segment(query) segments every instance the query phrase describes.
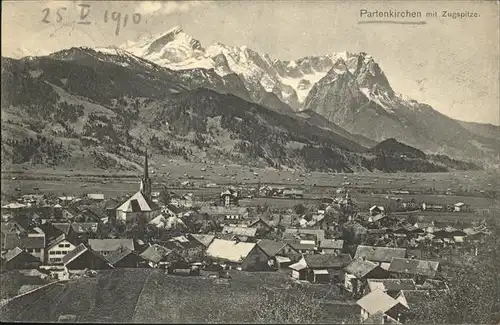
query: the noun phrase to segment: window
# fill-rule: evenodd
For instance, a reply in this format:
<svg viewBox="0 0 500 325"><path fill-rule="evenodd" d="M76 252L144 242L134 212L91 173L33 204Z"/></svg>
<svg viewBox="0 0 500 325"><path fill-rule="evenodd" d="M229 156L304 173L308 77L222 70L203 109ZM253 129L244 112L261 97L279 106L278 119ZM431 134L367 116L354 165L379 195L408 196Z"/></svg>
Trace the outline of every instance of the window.
<svg viewBox="0 0 500 325"><path fill-rule="evenodd" d="M54 255L55 253L55 251L50 251L49 253L50 255Z"/></svg>
<svg viewBox="0 0 500 325"><path fill-rule="evenodd" d="M70 247L70 244L64 244L66 245L63 247L68 248Z"/></svg>
<svg viewBox="0 0 500 325"><path fill-rule="evenodd" d="M32 253L35 251L32 249L27 249L27 252Z"/></svg>
<svg viewBox="0 0 500 325"><path fill-rule="evenodd" d="M35 251L36 253L40 253L41 251L41 249L40 248L36 248Z"/></svg>
<svg viewBox="0 0 500 325"><path fill-rule="evenodd" d="M63 248L61 247L65 247L65 244L59 244L58 247Z"/></svg>

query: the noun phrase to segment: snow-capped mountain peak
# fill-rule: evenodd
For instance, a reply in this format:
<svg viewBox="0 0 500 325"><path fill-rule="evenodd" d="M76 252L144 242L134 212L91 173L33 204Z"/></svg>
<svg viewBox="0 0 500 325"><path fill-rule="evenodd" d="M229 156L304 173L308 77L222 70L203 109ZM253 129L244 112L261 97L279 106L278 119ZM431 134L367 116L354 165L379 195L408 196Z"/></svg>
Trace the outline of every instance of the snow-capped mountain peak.
<svg viewBox="0 0 500 325"><path fill-rule="evenodd" d="M373 59L365 53L354 54L347 51L320 56L313 56L287 61L272 58L267 54L261 54L244 45L238 47L225 45L221 43L214 43L204 48L199 41L186 34L178 25L163 33L134 43L125 43L122 48L138 56L173 70L185 70L197 68L212 69L219 75L223 77L229 74L236 74L242 80L254 101L259 102L271 91L282 101L297 110L301 107L313 86L333 68L337 74L349 72L353 74L358 71L361 59L364 65L370 65ZM367 70L363 76L368 79L379 77L375 66L373 70ZM365 76L373 71L375 75Z"/></svg>

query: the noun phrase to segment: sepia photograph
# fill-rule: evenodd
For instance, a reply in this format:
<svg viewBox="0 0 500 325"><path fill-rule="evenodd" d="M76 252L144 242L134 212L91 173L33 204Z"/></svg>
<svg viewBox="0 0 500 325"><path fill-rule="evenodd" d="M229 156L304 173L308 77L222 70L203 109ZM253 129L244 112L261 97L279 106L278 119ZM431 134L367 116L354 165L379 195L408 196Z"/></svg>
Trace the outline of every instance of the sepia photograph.
<svg viewBox="0 0 500 325"><path fill-rule="evenodd" d="M276 0L150 1L12 0L1 3L1 156L0 321L9 323L127 323L406 324L500 324L500 1Z"/></svg>

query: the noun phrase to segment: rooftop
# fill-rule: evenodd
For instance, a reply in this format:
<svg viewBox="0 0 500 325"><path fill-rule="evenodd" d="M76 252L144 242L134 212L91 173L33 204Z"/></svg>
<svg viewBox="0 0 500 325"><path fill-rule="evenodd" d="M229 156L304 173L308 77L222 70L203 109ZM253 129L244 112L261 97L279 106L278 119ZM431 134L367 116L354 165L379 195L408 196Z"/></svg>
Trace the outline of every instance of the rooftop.
<svg viewBox="0 0 500 325"><path fill-rule="evenodd" d="M372 315L378 312L382 312L384 313L388 311L398 304L399 302L385 293L380 290L375 290L366 295L357 301L357 304L371 315Z"/></svg>
<svg viewBox="0 0 500 325"><path fill-rule="evenodd" d="M238 242L226 240L219 239L215 239L208 247L205 254L210 257L225 260L232 262L238 263L242 262L256 245L255 243Z"/></svg>
<svg viewBox="0 0 500 325"><path fill-rule="evenodd" d="M381 247L358 245L355 255L355 259L364 257L367 261L368 260L375 262L391 262L393 257L404 258L406 254L406 250L407 249L403 248Z"/></svg>
<svg viewBox="0 0 500 325"><path fill-rule="evenodd" d="M135 248L133 239L88 239L88 243L91 249L98 252L105 251L109 252L118 250L122 246L127 248L133 251Z"/></svg>

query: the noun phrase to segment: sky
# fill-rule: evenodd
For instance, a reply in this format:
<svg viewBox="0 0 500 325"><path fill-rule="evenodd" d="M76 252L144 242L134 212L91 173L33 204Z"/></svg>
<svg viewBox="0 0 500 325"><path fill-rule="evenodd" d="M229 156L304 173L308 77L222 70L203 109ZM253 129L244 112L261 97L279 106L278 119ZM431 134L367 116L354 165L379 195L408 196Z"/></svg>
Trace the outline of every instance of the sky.
<svg viewBox="0 0 500 325"><path fill-rule="evenodd" d="M199 40L205 47L214 42L235 46L246 46L262 54L267 53L273 58L285 60L337 52L365 52L371 54L385 73L395 91L432 106L442 113L456 119L500 125L499 44L500 22L498 1L336 1L228 1L217 1L2 1L2 56L15 57L26 55L42 55L73 46L116 46L150 35L157 34L179 25L186 33ZM407 22L424 21L424 24L357 23L375 18L360 17L361 9L368 12L393 10L422 12L421 18L379 18ZM442 17L443 11L450 13L456 12L479 16L459 18ZM85 19L91 24L80 24L82 5L89 11ZM437 18L426 17L426 12L437 11ZM121 23L117 33L116 22L119 18ZM109 19L105 23L106 11Z"/></svg>

